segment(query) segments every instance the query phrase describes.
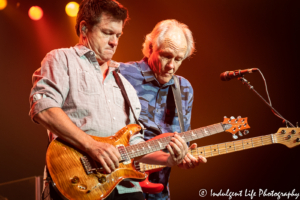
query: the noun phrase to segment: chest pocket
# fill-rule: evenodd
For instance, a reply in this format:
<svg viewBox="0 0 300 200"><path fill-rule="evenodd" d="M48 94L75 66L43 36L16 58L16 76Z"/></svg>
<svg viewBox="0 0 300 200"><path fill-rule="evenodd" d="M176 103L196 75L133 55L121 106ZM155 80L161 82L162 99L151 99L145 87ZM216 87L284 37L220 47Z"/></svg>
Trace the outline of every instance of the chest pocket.
<svg viewBox="0 0 300 200"><path fill-rule="evenodd" d="M100 92L100 86L97 77L95 72L79 69L77 70L78 74L78 90L83 93L91 95L95 94L99 94Z"/></svg>
<svg viewBox="0 0 300 200"><path fill-rule="evenodd" d="M122 94L121 90L115 83L112 88L113 88L114 103L118 106L122 108L125 108L125 101ZM129 95L128 93L127 95Z"/></svg>

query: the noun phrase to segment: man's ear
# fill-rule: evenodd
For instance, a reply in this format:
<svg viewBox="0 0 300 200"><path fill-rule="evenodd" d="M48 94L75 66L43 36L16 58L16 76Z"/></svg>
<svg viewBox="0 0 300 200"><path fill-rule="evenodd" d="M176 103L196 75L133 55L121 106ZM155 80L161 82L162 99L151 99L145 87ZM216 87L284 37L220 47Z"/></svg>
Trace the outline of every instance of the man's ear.
<svg viewBox="0 0 300 200"><path fill-rule="evenodd" d="M86 37L87 32L88 32L87 24L83 19L80 23L80 32L83 37Z"/></svg>
<svg viewBox="0 0 300 200"><path fill-rule="evenodd" d="M152 43L150 44L149 45L149 58L153 52L153 47Z"/></svg>

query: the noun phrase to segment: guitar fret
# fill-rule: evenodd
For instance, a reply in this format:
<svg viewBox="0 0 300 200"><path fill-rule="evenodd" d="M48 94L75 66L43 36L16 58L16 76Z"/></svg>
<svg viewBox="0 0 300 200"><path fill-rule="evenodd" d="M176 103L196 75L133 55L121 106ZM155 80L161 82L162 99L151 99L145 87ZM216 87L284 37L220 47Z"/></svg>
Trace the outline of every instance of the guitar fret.
<svg viewBox="0 0 300 200"><path fill-rule="evenodd" d="M150 141L152 149L154 149L154 151L157 151L156 145L154 141L150 140L152 141Z"/></svg>
<svg viewBox="0 0 300 200"><path fill-rule="evenodd" d="M140 145L141 144L137 144L135 150L136 154L139 156L141 154Z"/></svg>
<svg viewBox="0 0 300 200"><path fill-rule="evenodd" d="M161 148L163 148L165 145L166 147L165 142L165 138L161 138L158 140L160 140L162 144Z"/></svg>
<svg viewBox="0 0 300 200"><path fill-rule="evenodd" d="M144 150L146 154L151 153L151 152L148 147L147 144L149 143L144 143Z"/></svg>
<svg viewBox="0 0 300 200"><path fill-rule="evenodd" d="M158 143L154 141L152 141L154 145L156 148L155 150L157 151L160 150Z"/></svg>
<svg viewBox="0 0 300 200"><path fill-rule="evenodd" d="M189 141L189 137L188 132L183 132L185 133L182 133L184 141L187 142Z"/></svg>
<svg viewBox="0 0 300 200"><path fill-rule="evenodd" d="M213 125L209 126L208 125L208 129L210 133L210 135L212 135L216 133L214 130L214 129Z"/></svg>
<svg viewBox="0 0 300 200"><path fill-rule="evenodd" d="M203 131L204 129L203 133L204 131L204 136L209 136L210 134L209 130L208 130L204 128Z"/></svg>
<svg viewBox="0 0 300 200"><path fill-rule="evenodd" d="M186 142L194 140L193 139L191 135L192 131L187 131L186 133L185 131Z"/></svg>
<svg viewBox="0 0 300 200"><path fill-rule="evenodd" d="M276 143L278 142L276 141L275 143L274 134L271 134L271 140L273 144Z"/></svg>
<svg viewBox="0 0 300 200"><path fill-rule="evenodd" d="M196 129L196 134L198 135L198 139L203 137L203 133L202 133L201 129Z"/></svg>
<svg viewBox="0 0 300 200"><path fill-rule="evenodd" d="M214 130L215 128L215 133L218 133L218 131L216 127L215 126L217 125L213 125Z"/></svg>
<svg viewBox="0 0 300 200"><path fill-rule="evenodd" d="M194 131L191 131L192 140L198 139L196 133L195 135ZM193 137L194 137L194 138L193 139Z"/></svg>
<svg viewBox="0 0 300 200"><path fill-rule="evenodd" d="M234 150L236 150L235 143L236 142L233 142Z"/></svg>

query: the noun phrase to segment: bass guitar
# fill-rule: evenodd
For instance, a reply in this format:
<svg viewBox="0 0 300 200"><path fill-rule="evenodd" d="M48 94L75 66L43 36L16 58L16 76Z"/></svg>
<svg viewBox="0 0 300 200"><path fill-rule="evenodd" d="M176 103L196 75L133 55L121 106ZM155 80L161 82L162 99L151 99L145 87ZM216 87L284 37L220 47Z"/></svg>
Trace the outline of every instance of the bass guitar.
<svg viewBox="0 0 300 200"><path fill-rule="evenodd" d="M207 146L197 148L189 151L195 158L201 155L207 158L210 157L229 153L262 146L273 144L281 144L285 145L290 148L294 147L300 144L300 128L280 128L277 133L268 135L251 138L218 144ZM164 189L163 185L159 183L151 183L147 177L144 181L140 182L143 192L152 194L159 193ZM161 165L153 165L142 163L135 162L135 166L137 170L150 174L158 171L167 166Z"/></svg>
<svg viewBox="0 0 300 200"><path fill-rule="evenodd" d="M118 183L125 179L129 179L137 181L143 181L147 176L147 174L136 170L134 166L133 159L140 156L164 149L166 148L174 134L175 133L165 133L146 142L139 143L135 145L129 145L130 137L141 130L140 126L135 124L131 124L118 131L115 135L108 137L101 137L91 136L94 140L111 144L115 146L121 155L121 160L118 168L110 174L107 174L100 164L91 159L87 154L73 147L59 138L56 139L51 142L47 150L46 157L46 164L52 180L52 184L65 199L76 199L87 200L104 199L111 193ZM247 118L240 118L236 119L230 118L225 118L223 122L181 133L179 135L187 142L226 131L235 134L239 131L250 128L247 121Z"/></svg>

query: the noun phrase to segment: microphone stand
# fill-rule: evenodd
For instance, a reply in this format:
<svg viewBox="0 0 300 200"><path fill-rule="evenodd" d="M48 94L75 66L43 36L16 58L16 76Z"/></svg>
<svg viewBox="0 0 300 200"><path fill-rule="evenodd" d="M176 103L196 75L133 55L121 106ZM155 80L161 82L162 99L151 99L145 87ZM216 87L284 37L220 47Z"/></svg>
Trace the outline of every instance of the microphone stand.
<svg viewBox="0 0 300 200"><path fill-rule="evenodd" d="M274 109L270 104L271 103L269 103L256 91L252 85L249 84L251 83L247 81L244 77L245 76L242 76L238 78L242 83L243 84L247 85L251 91L252 90L258 97L259 95L260 99L262 99L265 104L269 107L276 116L284 120L283 122L286 122L287 127L288 125L288 124L292 127L296 127L293 124L281 116L279 112Z"/></svg>

